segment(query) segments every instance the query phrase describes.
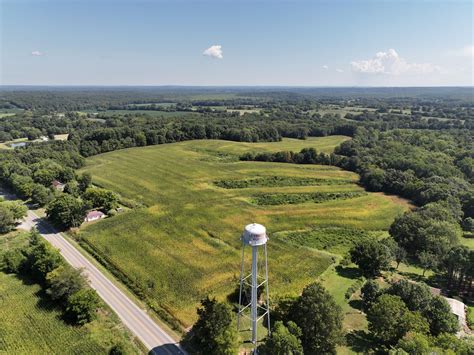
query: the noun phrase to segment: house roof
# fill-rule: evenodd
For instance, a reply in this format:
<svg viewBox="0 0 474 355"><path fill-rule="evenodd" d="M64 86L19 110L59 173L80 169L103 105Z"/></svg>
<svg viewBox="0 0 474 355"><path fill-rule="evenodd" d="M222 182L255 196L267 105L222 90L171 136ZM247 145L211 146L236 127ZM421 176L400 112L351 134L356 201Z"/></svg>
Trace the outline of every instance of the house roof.
<svg viewBox="0 0 474 355"><path fill-rule="evenodd" d="M64 184L57 180L53 180L52 183L53 186L55 187L64 185Z"/></svg>
<svg viewBox="0 0 474 355"><path fill-rule="evenodd" d="M91 211L89 212L88 212L86 217L89 219L92 218L99 218L105 215L103 212L99 211Z"/></svg>

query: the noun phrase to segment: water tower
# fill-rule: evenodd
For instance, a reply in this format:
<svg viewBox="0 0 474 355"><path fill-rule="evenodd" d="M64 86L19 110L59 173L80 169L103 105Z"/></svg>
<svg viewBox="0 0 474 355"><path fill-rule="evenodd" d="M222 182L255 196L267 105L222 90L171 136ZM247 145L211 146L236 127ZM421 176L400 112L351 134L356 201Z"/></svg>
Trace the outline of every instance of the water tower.
<svg viewBox="0 0 474 355"><path fill-rule="evenodd" d="M269 292L268 283L267 240L266 228L262 225L253 223L246 226L241 237L242 243L242 256L240 280L239 300L238 321L238 330L240 330L241 317L245 316L249 318L251 323L252 339L253 344L257 345L257 324L263 317L267 316L268 332L270 336ZM245 275L244 258L245 254L245 250L248 245L252 248L252 266L250 274ZM249 304L242 304L242 294L244 285L251 287L251 298ZM260 304L258 298L258 292L260 287L265 287L265 304ZM263 259L259 268L259 252L262 253L263 248ZM262 268L264 269L262 275L259 274ZM249 308L250 310L250 316L247 315Z"/></svg>

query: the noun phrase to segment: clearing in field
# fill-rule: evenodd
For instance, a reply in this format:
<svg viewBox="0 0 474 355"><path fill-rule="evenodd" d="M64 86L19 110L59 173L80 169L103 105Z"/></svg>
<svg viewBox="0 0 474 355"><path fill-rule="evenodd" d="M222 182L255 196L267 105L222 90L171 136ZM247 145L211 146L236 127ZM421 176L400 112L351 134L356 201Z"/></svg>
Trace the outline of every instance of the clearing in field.
<svg viewBox="0 0 474 355"><path fill-rule="evenodd" d="M245 152L292 150L298 151L306 147L313 147L320 151L329 152L348 137L334 136L304 140L285 139L281 142L269 143L243 143L214 140L192 141L116 151L88 158L85 171L92 172L94 183L120 193L122 197L143 203L146 207L123 213L84 228L80 234L131 278L142 284L152 298L169 311L187 327L196 319L195 309L201 298L208 294L224 299L235 289L239 277L240 247L239 236L247 223L257 222L266 225L270 234L269 251L270 291L272 296L298 294L306 284L313 281L337 259L339 250L346 250L350 242L358 238L378 235L371 232L387 230L394 217L407 208L407 204L396 203L387 196L365 192L357 183L358 178L356 174L328 166L239 161L238 156ZM255 196L272 195L298 197L297 204L288 204L280 198L278 204L268 205L255 203ZM327 227L329 235L344 241L342 249L323 236ZM305 237L283 238L286 232L298 232ZM324 196L333 198L314 201L314 196ZM311 238L320 238L312 243Z"/></svg>

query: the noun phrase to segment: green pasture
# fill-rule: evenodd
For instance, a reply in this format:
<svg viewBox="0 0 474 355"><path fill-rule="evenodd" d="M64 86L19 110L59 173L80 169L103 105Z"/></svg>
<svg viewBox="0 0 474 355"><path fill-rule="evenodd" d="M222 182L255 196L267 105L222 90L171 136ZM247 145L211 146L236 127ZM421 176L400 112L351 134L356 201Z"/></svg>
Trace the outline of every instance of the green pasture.
<svg viewBox="0 0 474 355"><path fill-rule="evenodd" d="M337 259L334 255L282 237L273 237L276 233L329 228L355 229L370 232L387 230L394 218L408 208L408 204L393 197L372 193L342 200L336 199L320 203L307 203L292 205L259 206L252 202L252 197L260 193L307 193L352 191L364 192L357 184L358 175L329 166L239 161L238 156L245 152L291 150L298 151L306 147L313 147L320 151L329 152L348 137L335 136L304 140L285 139L281 142L269 143L243 143L214 140L202 140L121 150L88 158L84 170L92 173L94 183L117 192L123 197L143 203L146 207L130 211L85 227L79 233L133 280L143 285L151 296L185 325L189 327L196 318L195 309L201 298L208 294L224 299L236 288L240 270L240 235L245 224L256 222L266 225L270 236L269 247L270 288L272 296L298 294L304 286L313 281ZM215 182L225 180L241 180L281 176L278 186L256 186L230 189L217 186ZM317 181L316 185L282 186L281 181L295 181ZM338 184L319 184L332 179ZM332 244L331 250L338 250Z"/></svg>

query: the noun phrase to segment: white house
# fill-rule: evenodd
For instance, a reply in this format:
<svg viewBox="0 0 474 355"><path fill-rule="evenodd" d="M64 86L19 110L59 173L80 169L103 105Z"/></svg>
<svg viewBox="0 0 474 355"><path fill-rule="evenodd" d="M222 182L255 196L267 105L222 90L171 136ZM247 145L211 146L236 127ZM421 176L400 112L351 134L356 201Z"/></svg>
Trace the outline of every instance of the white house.
<svg viewBox="0 0 474 355"><path fill-rule="evenodd" d="M94 210L95 211L92 211L88 212L85 218L85 222L89 222L105 218L106 216L103 212Z"/></svg>

